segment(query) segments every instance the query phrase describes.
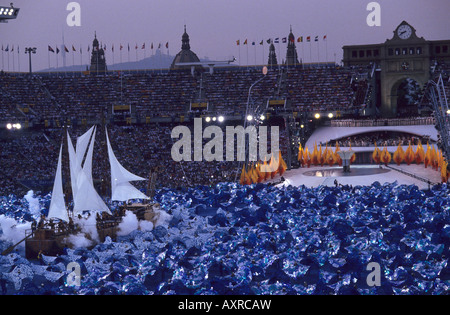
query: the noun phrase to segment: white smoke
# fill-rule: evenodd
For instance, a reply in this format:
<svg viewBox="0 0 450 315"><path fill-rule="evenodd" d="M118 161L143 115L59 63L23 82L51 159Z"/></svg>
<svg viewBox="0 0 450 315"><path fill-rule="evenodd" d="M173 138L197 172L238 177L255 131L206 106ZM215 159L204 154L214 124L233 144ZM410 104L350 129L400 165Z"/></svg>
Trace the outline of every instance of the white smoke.
<svg viewBox="0 0 450 315"><path fill-rule="evenodd" d="M4 241L8 241L14 244L18 243L26 237L26 230L31 230L31 222L25 223L19 223L13 218L6 217L5 215L0 215L0 226L2 233L0 236L0 240ZM18 246L24 248L25 243L23 242Z"/></svg>
<svg viewBox="0 0 450 315"><path fill-rule="evenodd" d="M139 227L139 222L136 216L133 212L129 211L126 211L125 215L122 219L121 223L119 224L118 229L117 235L120 236L125 236L138 229Z"/></svg>
<svg viewBox="0 0 450 315"><path fill-rule="evenodd" d="M24 196L24 199L26 199L29 205L29 212L32 216L33 218L37 220L41 215L41 211L40 207L39 198L35 198L34 196L34 192L35 191L31 190Z"/></svg>
<svg viewBox="0 0 450 315"><path fill-rule="evenodd" d="M74 221L75 225L81 228L80 233L76 234L70 234L65 240L75 248L88 248L100 242L96 226L96 216L91 214L89 217L84 217L80 219L75 217Z"/></svg>

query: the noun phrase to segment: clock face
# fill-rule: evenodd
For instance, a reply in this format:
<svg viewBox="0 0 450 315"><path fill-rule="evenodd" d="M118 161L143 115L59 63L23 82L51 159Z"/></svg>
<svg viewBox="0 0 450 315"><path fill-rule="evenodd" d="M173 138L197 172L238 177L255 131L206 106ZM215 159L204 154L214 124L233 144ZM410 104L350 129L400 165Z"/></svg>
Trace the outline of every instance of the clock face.
<svg viewBox="0 0 450 315"><path fill-rule="evenodd" d="M412 30L410 26L408 25L402 25L398 28L397 32L398 36L402 39L408 39L412 34Z"/></svg>

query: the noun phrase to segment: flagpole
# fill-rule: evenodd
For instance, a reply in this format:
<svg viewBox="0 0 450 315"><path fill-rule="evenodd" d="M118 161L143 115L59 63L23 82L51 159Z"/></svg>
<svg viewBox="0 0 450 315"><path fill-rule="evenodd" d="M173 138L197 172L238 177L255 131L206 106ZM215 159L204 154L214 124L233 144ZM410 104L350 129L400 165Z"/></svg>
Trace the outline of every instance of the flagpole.
<svg viewBox="0 0 450 315"><path fill-rule="evenodd" d="M320 62L320 43L318 38L317 37L318 51L318 65Z"/></svg>
<svg viewBox="0 0 450 315"><path fill-rule="evenodd" d="M58 53L59 55L58 51L58 47L56 44L56 50L57 48L56 53L56 70L59 66L58 63Z"/></svg>
<svg viewBox="0 0 450 315"><path fill-rule="evenodd" d="M80 44L80 70L83 71L82 56L82 48Z"/></svg>
<svg viewBox="0 0 450 315"><path fill-rule="evenodd" d="M325 36L326 50L326 62L328 62L328 42L326 34Z"/></svg>
<svg viewBox="0 0 450 315"><path fill-rule="evenodd" d="M313 63L312 56L312 46L311 39L309 40L310 46L310 59L311 65Z"/></svg>
<svg viewBox="0 0 450 315"><path fill-rule="evenodd" d="M48 49L47 48L48 60L48 70L50 73L50 55L49 54L50 50Z"/></svg>
<svg viewBox="0 0 450 315"><path fill-rule="evenodd" d="M115 64L115 60L114 47L114 43L112 46L112 52L113 62L113 66Z"/></svg>
<svg viewBox="0 0 450 315"><path fill-rule="evenodd" d="M20 53L19 46L17 47L18 59L18 72L20 72Z"/></svg>
<svg viewBox="0 0 450 315"><path fill-rule="evenodd" d="M13 60L13 72L15 72L15 57L14 50L14 46L12 46Z"/></svg>

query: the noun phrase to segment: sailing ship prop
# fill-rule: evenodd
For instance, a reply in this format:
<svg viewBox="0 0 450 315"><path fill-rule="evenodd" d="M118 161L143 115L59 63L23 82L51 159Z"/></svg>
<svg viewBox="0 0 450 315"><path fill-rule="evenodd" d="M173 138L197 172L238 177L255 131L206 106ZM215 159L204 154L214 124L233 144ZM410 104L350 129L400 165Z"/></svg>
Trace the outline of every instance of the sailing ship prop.
<svg viewBox="0 0 450 315"><path fill-rule="evenodd" d="M60 149L56 173L49 210L46 218L42 217L38 224L33 223L31 231L28 231L24 240L26 257L30 259L36 258L41 254L53 256L63 253L64 248L74 247L70 236L82 234L87 239L93 238L91 234L86 234L83 229L82 218L95 215L95 226L98 237L95 238L102 243L108 236L115 240L119 229L119 225L127 211L132 211L138 219L150 221L155 225L159 218L158 205L150 202L150 198L133 186L130 182L146 180L144 178L134 175L123 167L117 159L112 149L106 128L106 137L111 176L111 201L125 202L114 215L97 192L94 186L92 174L92 164L96 130L95 125L81 136L77 138L76 149L73 145L69 134L67 131L67 141L69 160L70 180L73 199L73 210L69 212L64 198L62 176L62 144ZM146 200L146 203L129 203L130 200ZM93 222L92 216L91 220L83 222Z"/></svg>

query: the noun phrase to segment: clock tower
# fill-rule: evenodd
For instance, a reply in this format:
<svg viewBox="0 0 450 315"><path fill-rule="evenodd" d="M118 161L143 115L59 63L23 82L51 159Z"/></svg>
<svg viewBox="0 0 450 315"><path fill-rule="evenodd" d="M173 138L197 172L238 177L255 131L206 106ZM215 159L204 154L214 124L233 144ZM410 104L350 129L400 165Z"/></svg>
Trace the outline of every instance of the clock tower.
<svg viewBox="0 0 450 315"><path fill-rule="evenodd" d="M404 20L397 26L393 32L393 37L380 44L374 44L350 46L343 46L344 56L343 62L345 66L367 66L375 64L377 67L376 77L377 105L383 116L395 116L400 112L397 110L398 92L399 88L405 80L414 80L420 87L424 87L430 79L430 68L433 61L450 63L450 40L430 41L418 36L414 27Z"/></svg>

